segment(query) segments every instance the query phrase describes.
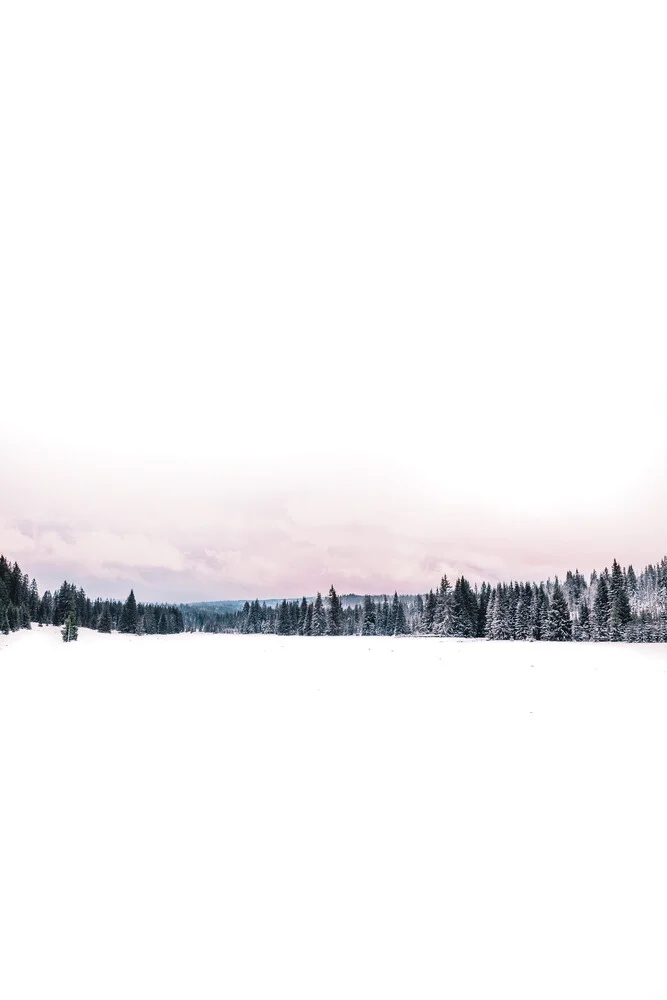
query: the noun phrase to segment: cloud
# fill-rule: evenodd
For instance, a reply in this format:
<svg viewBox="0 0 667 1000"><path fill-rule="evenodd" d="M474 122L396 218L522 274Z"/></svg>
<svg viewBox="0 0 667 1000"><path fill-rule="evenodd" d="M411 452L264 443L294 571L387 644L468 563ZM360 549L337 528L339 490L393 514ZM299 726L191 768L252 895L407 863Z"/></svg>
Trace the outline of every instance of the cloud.
<svg viewBox="0 0 667 1000"><path fill-rule="evenodd" d="M471 5L431 5L424 18L378 17L372 4L344 4L334 20L262 12L272 27L259 38L253 5L212 5L196 28L162 18L160 46L151 43L156 19L140 0L110 24L93 18L72 33L69 19L47 13L49 29L36 38L28 5L18 5L5 71L21 80L3 121L5 201L0 239L3 408L0 430L2 548L53 584L66 573L105 593L135 584L149 596L214 597L311 592L339 581L353 589L427 589L445 572L489 579L535 577L611 561L654 561L666 550L667 322L662 243L667 224L665 147L658 129L667 74L658 31L642 20L607 19L603 46L594 7L570 4L559 21L539 12L517 33L517 18Z"/></svg>

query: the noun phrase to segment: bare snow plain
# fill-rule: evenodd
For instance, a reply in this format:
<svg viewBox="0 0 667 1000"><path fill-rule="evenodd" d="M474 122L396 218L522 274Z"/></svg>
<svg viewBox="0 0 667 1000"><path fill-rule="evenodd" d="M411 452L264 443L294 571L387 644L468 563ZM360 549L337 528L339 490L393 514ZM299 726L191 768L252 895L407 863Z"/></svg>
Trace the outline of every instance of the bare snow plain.
<svg viewBox="0 0 667 1000"><path fill-rule="evenodd" d="M472 640L194 635L131 637L80 630L79 642L65 645L54 627L0 637L0 996L4 998L243 1000L247 998L453 1000L595 1000L667 999L667 647L617 644L492 643Z"/></svg>

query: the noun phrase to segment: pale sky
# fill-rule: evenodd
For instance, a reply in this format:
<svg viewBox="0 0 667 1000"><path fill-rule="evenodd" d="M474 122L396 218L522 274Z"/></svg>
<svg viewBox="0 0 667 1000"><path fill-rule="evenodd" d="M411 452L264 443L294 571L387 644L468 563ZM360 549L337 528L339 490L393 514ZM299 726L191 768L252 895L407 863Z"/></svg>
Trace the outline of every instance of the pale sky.
<svg viewBox="0 0 667 1000"><path fill-rule="evenodd" d="M667 249L667 135L665 128L667 13L661 3L368 3L181 3L51 4L26 1L4 10L0 24L0 314L2 409L0 432L0 549L45 587L68 578L101 595L177 600L308 595L333 583L339 591L424 591L449 576L534 579L621 562L639 567L667 553Z"/></svg>

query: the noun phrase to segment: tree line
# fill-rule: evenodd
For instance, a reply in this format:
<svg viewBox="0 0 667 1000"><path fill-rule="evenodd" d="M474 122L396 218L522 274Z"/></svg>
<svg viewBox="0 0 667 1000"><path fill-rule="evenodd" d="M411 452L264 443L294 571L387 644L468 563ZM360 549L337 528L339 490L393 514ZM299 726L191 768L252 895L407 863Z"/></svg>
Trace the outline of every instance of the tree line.
<svg viewBox="0 0 667 1000"><path fill-rule="evenodd" d="M22 628L30 629L33 624L61 626L64 642L77 640L79 626L108 633L115 631L128 634L166 634L184 631L183 614L178 606L165 604L137 603L133 589L125 601L114 600L90 599L82 589L66 581L54 592L47 590L40 595L36 581L23 574L17 563L10 564L6 558L0 555L0 633L7 634Z"/></svg>
<svg viewBox="0 0 667 1000"><path fill-rule="evenodd" d="M365 596L362 600L347 604L331 587L325 600L319 592L314 600L283 600L274 607L256 600L246 602L242 609L230 612L181 605L187 631L254 633L273 633L281 635L391 635L452 636L498 640L667 642L667 556L659 562L636 574L631 564L626 570L614 559L611 570L593 571L588 580L577 570L567 572L562 583L557 577L538 584L533 582L485 583L473 586L463 575L452 585L445 574L436 590L423 595Z"/></svg>
<svg viewBox="0 0 667 1000"><path fill-rule="evenodd" d="M23 574L17 563L0 556L0 629L2 633L48 624L61 627L64 641L76 640L79 627L129 634L166 634L187 631L250 633L272 633L280 635L451 636L497 640L667 642L667 557L636 574L632 566L622 569L616 560L599 574L594 570L588 580L577 570L544 582L484 583L472 586L463 575L452 585L445 574L437 588L426 594L375 597L370 595L353 601L338 595L332 585L325 599L319 592L314 600L281 600L274 606L248 600L240 610L224 612L199 605L138 603L132 590L125 601L90 599L81 588L65 581L57 591L40 594L35 580Z"/></svg>

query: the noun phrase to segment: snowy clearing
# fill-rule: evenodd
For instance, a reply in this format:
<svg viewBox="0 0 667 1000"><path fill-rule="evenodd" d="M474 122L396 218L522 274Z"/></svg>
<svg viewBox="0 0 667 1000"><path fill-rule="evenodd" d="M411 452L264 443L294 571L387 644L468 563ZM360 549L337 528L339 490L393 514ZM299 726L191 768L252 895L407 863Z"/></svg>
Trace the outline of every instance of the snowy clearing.
<svg viewBox="0 0 667 1000"><path fill-rule="evenodd" d="M195 635L133 637L81 631L78 643L65 645L54 626L0 637L0 996L7 998L149 998L339 1000L343 998L599 1000L667 998L667 646L615 644L494 643L472 640Z"/></svg>

